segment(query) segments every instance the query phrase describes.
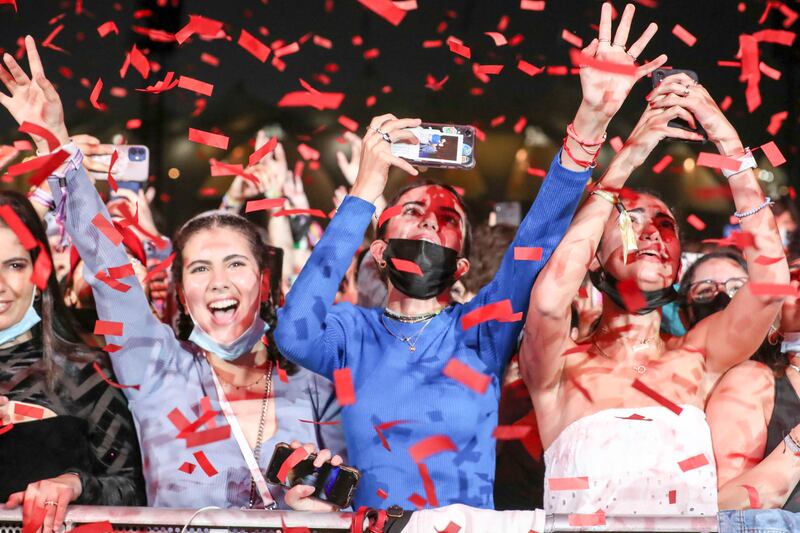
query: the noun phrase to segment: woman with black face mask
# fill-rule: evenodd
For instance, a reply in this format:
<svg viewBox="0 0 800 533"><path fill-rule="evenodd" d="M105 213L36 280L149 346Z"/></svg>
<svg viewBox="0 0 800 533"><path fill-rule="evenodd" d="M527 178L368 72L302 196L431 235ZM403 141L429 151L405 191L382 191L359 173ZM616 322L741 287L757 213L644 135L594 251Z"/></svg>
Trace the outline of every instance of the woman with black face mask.
<svg viewBox="0 0 800 533"><path fill-rule="evenodd" d="M350 195L345 198L281 308L274 340L288 359L336 381L341 402L345 386L352 386L356 398L343 408L344 429L351 463L364 474L354 500L356 506L385 507L395 504L433 507L457 503L492 509L498 399L503 370L516 346L535 277L561 239L573 215L609 123L637 79L667 60L662 56L638 69L635 76L623 76L589 68L581 69L583 101L529 213L525 217L493 280L467 304L452 304L449 288L469 270L469 223L461 196L450 187L421 182L399 194L378 220L378 237L370 246L371 255L388 278L388 301L385 310L333 303L339 285L375 212L374 202L382 195L392 165L417 176L415 168L391 154L390 143L418 141L408 129L418 126L421 120L382 115L372 120L364 138L359 172ZM603 61L634 62L633 57L596 40L583 53ZM542 248L540 260L515 259L519 248ZM618 30L627 37L633 11L629 6ZM603 8L602 28L611 27L611 5ZM637 43L634 52L645 45L656 29L651 26Z"/></svg>

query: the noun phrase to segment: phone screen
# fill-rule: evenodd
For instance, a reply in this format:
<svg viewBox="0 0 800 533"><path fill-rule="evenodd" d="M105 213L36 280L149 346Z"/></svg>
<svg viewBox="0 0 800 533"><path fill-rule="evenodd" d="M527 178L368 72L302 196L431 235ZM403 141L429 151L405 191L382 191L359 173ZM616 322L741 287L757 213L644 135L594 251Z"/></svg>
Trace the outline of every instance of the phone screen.
<svg viewBox="0 0 800 533"><path fill-rule="evenodd" d="M474 134L470 139L465 139L465 135L471 132L470 128L463 129L453 126L423 124L417 127L408 129L419 139L419 144L412 144L405 142L392 143L391 150L393 155L415 162L423 163L432 163L436 166L471 166L473 151Z"/></svg>
<svg viewBox="0 0 800 533"><path fill-rule="evenodd" d="M289 487L297 485L304 485L316 487L313 497L336 504L340 507L345 507L349 505L351 496L358 482L358 476L353 470L347 467L336 467L327 462L318 468L313 465L316 455L312 454L292 468L288 473L283 484L277 477L281 466L294 450L287 445L277 445L267 471L267 481Z"/></svg>

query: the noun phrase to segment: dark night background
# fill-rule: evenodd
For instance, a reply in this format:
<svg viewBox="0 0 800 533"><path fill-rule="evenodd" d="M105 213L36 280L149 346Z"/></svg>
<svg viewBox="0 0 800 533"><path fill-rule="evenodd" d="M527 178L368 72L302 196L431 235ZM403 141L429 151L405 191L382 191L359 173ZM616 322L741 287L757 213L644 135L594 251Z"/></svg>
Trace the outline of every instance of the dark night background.
<svg viewBox="0 0 800 533"><path fill-rule="evenodd" d="M129 142L150 146L152 179L162 197L159 204L168 233L192 214L216 206L232 178L209 177L209 158L246 164L256 130L265 125L281 125L291 163L300 158L295 146L303 141L321 152L321 168L303 171L311 206L331 210L333 189L345 182L336 165L335 151L345 146L336 141L345 129L336 121L341 114L358 121L360 134L371 116L386 112L437 122L476 124L487 136L477 149L476 170L428 173L465 188L467 197L485 208L491 201L514 200L531 202L541 178L526 174L528 166L546 169L580 100L578 76L541 74L531 77L515 68L520 58L540 67L569 65L569 44L560 37L566 28L588 43L595 34L601 2L592 0L547 0L544 11L522 11L519 0L421 0L397 28L354 0L168 0L164 1L54 0L17 0L19 12L0 2L0 49L17 54L21 37L30 33L41 43L58 25L65 25L51 42L66 52L40 47L47 73L60 89L70 133L91 133L107 143L118 132ZM748 114L738 68L717 66L718 60L735 60L739 35L767 28L796 30L797 24L784 28L784 15L776 8L759 24L767 2L715 0L639 0L629 45L652 20L661 27L642 57L668 53L670 67L693 69L718 102L728 95L734 101L727 114L747 146L756 147L773 139L789 161L776 170L758 153L766 194L786 194L789 185L798 186L798 102L800 73L799 48L761 42L761 61L781 72L781 80L761 77L762 106ZM733 209L729 201L698 196L697 190L725 184L714 171L684 163L701 151L715 151L713 147L664 142L629 184L662 192L668 202L679 208L679 217L694 212L710 225L703 237L715 237ZM136 26L174 33L187 23L192 13L222 21L230 39L206 40L195 36L182 45L155 42L135 30ZM317 46L309 37L295 54L284 56L286 67L282 73L272 65L273 53L264 64L236 44L243 28L274 49L314 33L332 41L332 50ZM345 93L339 110L275 107L285 93L302 90L300 77L320 91ZM214 84L213 96L206 98L181 88L155 95L134 91L163 79L168 70ZM625 139L640 115L651 80L642 79L610 126L609 135ZM145 80L132 67L123 80L118 71L133 43L159 68ZM224 133L232 138L228 152L187 142L188 127ZM4 109L0 114L0 145L24 138ZM473 75L471 63L504 65L503 71L484 84ZM504 36L522 42L499 47L483 32L496 31L503 15L509 17ZM459 38L472 50L472 60L464 60L450 52L445 41L449 35ZM87 102L98 77L106 84L99 100L109 107L102 113ZM691 48L670 32L677 22L699 38ZM788 117L775 138L766 131L773 113L788 111ZM99 38L97 26L114 20L121 33ZM673 155L673 163L658 176L649 168L667 154ZM425 87L427 76L450 79L437 92ZM219 58L219 67L210 66L199 59L204 52ZM521 116L527 119L527 129L517 135L512 128ZM398 174L391 177L389 194L407 179ZM198 97L208 101L200 116L192 116ZM606 145L595 178L613 152ZM440 48L422 48L425 40L443 40ZM129 119L142 119L141 128L125 129ZM377 48L379 57L365 60L364 52ZM171 167L181 171L178 180L166 176ZM787 0L786 7L799 11L799 2ZM365 105L369 96L378 98L373 108ZM353 36L361 36L364 44L354 45ZM689 237L701 237L690 227ZM613 2L619 12L625 3ZM14 186L27 189L21 180Z"/></svg>

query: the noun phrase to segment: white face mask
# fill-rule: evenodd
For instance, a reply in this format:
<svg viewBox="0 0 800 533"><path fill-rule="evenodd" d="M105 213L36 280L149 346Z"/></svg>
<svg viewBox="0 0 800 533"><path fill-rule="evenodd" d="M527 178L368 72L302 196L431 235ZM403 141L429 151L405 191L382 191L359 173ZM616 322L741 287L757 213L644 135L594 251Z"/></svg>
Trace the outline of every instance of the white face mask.
<svg viewBox="0 0 800 533"><path fill-rule="evenodd" d="M18 322L5 330L0 331L0 346L5 344L22 334L28 331L34 326L42 320L34 308L34 302L36 294L36 290L34 288L32 295L30 305L22 319Z"/></svg>
<svg viewBox="0 0 800 533"><path fill-rule="evenodd" d="M781 345L781 352L785 353L789 352L793 352L797 353L800 352L800 332L785 332L783 335L783 341Z"/></svg>
<svg viewBox="0 0 800 533"><path fill-rule="evenodd" d="M233 361L246 354L250 353L263 336L269 330L269 326L260 316L260 306L256 307L253 320L250 326L236 339L230 343L223 344L216 340L198 324L186 305L187 311L194 325L192 332L189 337L189 340L201 348L227 361Z"/></svg>

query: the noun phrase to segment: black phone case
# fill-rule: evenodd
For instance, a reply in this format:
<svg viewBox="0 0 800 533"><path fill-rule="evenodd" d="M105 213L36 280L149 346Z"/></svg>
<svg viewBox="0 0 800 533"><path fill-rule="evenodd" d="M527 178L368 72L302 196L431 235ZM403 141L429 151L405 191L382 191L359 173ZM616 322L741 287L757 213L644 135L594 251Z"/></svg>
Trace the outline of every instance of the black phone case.
<svg viewBox="0 0 800 533"><path fill-rule="evenodd" d="M657 69L652 73L653 87L655 88L669 76L684 73L695 81L699 81L699 77L694 71L686 69ZM698 124L697 128L693 128L685 121L681 119L674 119L668 122L668 126L700 134L705 139L702 141L697 141L672 138L667 138L667 140L704 144L707 140L707 134L703 127Z"/></svg>

